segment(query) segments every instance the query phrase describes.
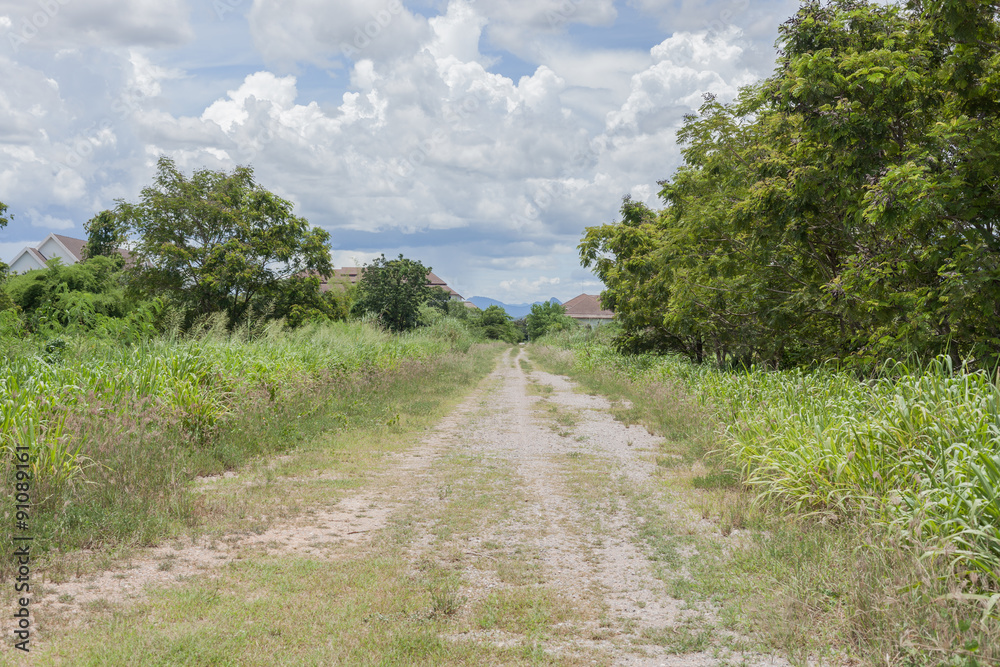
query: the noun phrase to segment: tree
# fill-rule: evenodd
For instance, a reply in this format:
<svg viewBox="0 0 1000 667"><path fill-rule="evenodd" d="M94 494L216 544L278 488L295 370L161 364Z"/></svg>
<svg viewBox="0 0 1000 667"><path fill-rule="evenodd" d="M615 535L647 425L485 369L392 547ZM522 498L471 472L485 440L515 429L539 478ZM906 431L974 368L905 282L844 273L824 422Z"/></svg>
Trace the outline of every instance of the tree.
<svg viewBox="0 0 1000 667"><path fill-rule="evenodd" d="M84 254L86 258L101 256L116 258L122 257L119 251L126 240L127 232L125 225L113 211L106 210L99 213L84 224L84 228L87 233L87 242L84 248Z"/></svg>
<svg viewBox="0 0 1000 667"><path fill-rule="evenodd" d="M530 340L534 341L548 333L572 329L577 324L573 319L565 315L565 308L560 304L550 301L542 303L536 303L531 306L531 310L525 319L526 332Z"/></svg>
<svg viewBox="0 0 1000 667"><path fill-rule="evenodd" d="M345 285L342 289L331 289L325 292L321 290L319 277L314 275L306 276L300 275L288 278L280 282L275 291L277 296L269 302L260 301L256 304L260 314L276 319L283 318L289 327L296 328L306 323L328 321L345 321L349 313L353 290L350 286Z"/></svg>
<svg viewBox="0 0 1000 667"><path fill-rule="evenodd" d="M365 265L358 285L352 312L356 315L372 315L388 329L398 332L409 330L419 325L419 308L432 297L432 288L427 281L427 276L431 269L418 261L407 259L401 254L395 260L387 260L384 255L370 263Z"/></svg>
<svg viewBox="0 0 1000 667"><path fill-rule="evenodd" d="M16 305L12 300L4 288L4 284L10 267L0 260L0 311L4 311L10 309L15 309ZM8 208L6 204L0 201L0 230L8 224L9 220L6 214Z"/></svg>
<svg viewBox="0 0 1000 667"><path fill-rule="evenodd" d="M332 272L328 233L292 213L293 205L256 184L251 167L237 167L231 172L200 169L187 179L169 158L160 159L154 184L143 189L138 203L119 202L116 213L136 236L131 272L134 285L146 293L166 295L186 309L189 322L193 317L221 310L227 313L231 327L244 315L253 301L275 297L283 281L295 275L314 274L328 277Z"/></svg>
<svg viewBox="0 0 1000 667"><path fill-rule="evenodd" d="M46 326L91 328L108 319L124 319L139 311L148 311L154 305L137 301L125 289L119 261L112 257L99 256L71 265L63 265L58 258L49 261L46 269L34 270L11 278L5 286L5 292L24 315L30 326L36 329Z"/></svg>
<svg viewBox="0 0 1000 667"><path fill-rule="evenodd" d="M514 344L521 341L521 333L515 325L512 317L501 307L497 305L491 305L479 314L478 318L474 321L474 326L481 331L486 338L494 340L501 340Z"/></svg>
<svg viewBox="0 0 1000 667"><path fill-rule="evenodd" d="M682 351L697 360L713 349L717 357L792 366L832 358L872 359L944 352L989 366L1000 360L1000 104L995 93L1000 81L1000 19L995 4L943 0L887 6L862 0L834 0L825 4L808 0L780 30L778 67L770 78L743 90L734 103L722 104L709 95L699 114L688 116L677 138L683 145L684 164L661 188L665 208L657 213L626 198L620 223L589 228L579 248L583 264L593 266L608 287L601 297L625 327L621 342Z"/></svg>

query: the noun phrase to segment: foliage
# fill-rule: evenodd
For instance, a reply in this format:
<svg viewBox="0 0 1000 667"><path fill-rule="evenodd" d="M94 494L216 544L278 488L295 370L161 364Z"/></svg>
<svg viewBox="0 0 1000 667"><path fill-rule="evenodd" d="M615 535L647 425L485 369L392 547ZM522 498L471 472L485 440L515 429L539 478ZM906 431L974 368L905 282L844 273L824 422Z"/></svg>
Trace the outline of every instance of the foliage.
<svg viewBox="0 0 1000 667"><path fill-rule="evenodd" d="M273 301L266 303L258 301L258 308L270 318L283 318L288 326L296 328L308 323L316 323L328 321L345 321L350 311L353 289L350 285L334 285L326 292L322 292L319 276L312 276L293 276L280 281L274 291L276 295Z"/></svg>
<svg viewBox="0 0 1000 667"><path fill-rule="evenodd" d="M427 276L431 269L418 261L405 258L400 254L397 259L387 260L384 255L365 266L358 284L352 311L356 315L371 315L390 330L398 332L412 329L419 324L420 307L433 297L434 292L427 282Z"/></svg>
<svg viewBox="0 0 1000 667"><path fill-rule="evenodd" d="M491 305L472 319L472 326L487 339L503 341L514 344L521 341L521 332L515 325L512 317L501 307L497 305Z"/></svg>
<svg viewBox="0 0 1000 667"><path fill-rule="evenodd" d="M83 225L87 233L87 242L83 250L85 258L92 258L100 256L115 258L122 258L119 250L124 244L126 237L126 227L114 211L106 210L99 213Z"/></svg>
<svg viewBox="0 0 1000 667"><path fill-rule="evenodd" d="M90 330L101 328L108 330L128 329L136 326L150 330L156 307L155 303L139 301L128 293L120 267L120 257L97 256L86 261L66 266L57 259L51 260L45 269L31 271L11 278L3 289L22 313L29 328L37 332L57 333L65 329L76 330ZM121 320L117 325L111 320Z"/></svg>
<svg viewBox="0 0 1000 667"><path fill-rule="evenodd" d="M536 303L531 306L531 310L525 319L525 327L528 338L533 341L551 332L569 330L576 326L576 322L571 318L565 315L565 308L560 304L550 301L542 303Z"/></svg>
<svg viewBox="0 0 1000 667"><path fill-rule="evenodd" d="M19 312L19 309L17 305L4 287L7 278L6 273L7 267L0 261L0 314L6 311Z"/></svg>
<svg viewBox="0 0 1000 667"><path fill-rule="evenodd" d="M448 315L455 313L456 309L453 308L452 304L456 303L447 291L439 287L435 287L431 291L426 304L436 309L443 314Z"/></svg>
<svg viewBox="0 0 1000 667"><path fill-rule="evenodd" d="M137 236L131 273L134 285L146 294L165 296L184 307L189 320L219 310L225 310L231 327L245 315L254 301L275 298L283 280L306 273L327 276L332 273L328 233L292 214L292 204L256 184L250 167L238 167L230 173L203 169L186 178L168 157L158 160L158 172L153 185L143 189L138 203L118 202L117 215Z"/></svg>
<svg viewBox="0 0 1000 667"><path fill-rule="evenodd" d="M947 558L958 572L976 571L1000 585L1000 387L984 372L953 366L946 356L917 369L891 363L870 381L860 381L849 373L827 369L771 371L756 366L730 372L689 363L675 355L622 355L600 341L581 341L574 345L576 362L581 368L623 373L643 383L670 382L686 388L724 424L728 448L741 468L742 479L757 490L760 498L835 521L850 517L882 524L913 543L929 545L927 553Z"/></svg>
<svg viewBox="0 0 1000 667"><path fill-rule="evenodd" d="M889 356L949 354L988 367L1000 360L1000 114L1000 104L993 93L1000 78L1000 20L992 3L911 3L905 7L847 0L808 2L780 29L780 60L773 76L742 91L737 101L725 105L708 95L699 115L688 116L680 133L685 163L659 192L667 207L658 212L625 198L621 223L589 228L580 247L583 264L594 267L608 288L602 299L625 325L624 348L677 350L697 362L714 353L720 363L806 364L829 358L852 358L867 366Z"/></svg>
<svg viewBox="0 0 1000 667"><path fill-rule="evenodd" d="M250 339L227 333L225 327L203 336L149 336L136 340L69 332L58 338L34 337L7 348L0 357L0 449L27 446L33 474L33 534L40 548L52 546L70 534L74 546L146 540L150 531L160 531L189 500L186 489L194 475L215 472L295 441L290 437L312 414L331 405L357 406L366 402L381 379L411 365L413 374L453 350L468 350L473 340L468 331L450 321L409 334L392 335L360 323L307 324L292 332L275 323ZM0 458L0 475L12 475L12 456ZM13 496L5 497L0 512L13 511ZM332 428L328 419L321 428ZM82 524L86 517L100 517Z"/></svg>

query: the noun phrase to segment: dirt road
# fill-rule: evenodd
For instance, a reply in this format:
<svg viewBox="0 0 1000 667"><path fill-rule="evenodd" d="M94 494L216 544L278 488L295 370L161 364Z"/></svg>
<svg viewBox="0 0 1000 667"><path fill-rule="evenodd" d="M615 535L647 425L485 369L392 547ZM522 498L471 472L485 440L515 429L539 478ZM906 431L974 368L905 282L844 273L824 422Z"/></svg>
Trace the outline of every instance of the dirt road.
<svg viewBox="0 0 1000 667"><path fill-rule="evenodd" d="M718 628L713 608L673 598L667 587L686 579L684 562L698 554L674 537L718 530L698 517L694 510L666 492L656 464L661 440L638 426L627 426L611 418L607 399L578 392L567 379L532 368L524 351L506 353L483 387L439 425L434 436L402 458L391 474L395 511L420 517L406 555L416 569L430 565L459 571L454 614L475 616L470 624L459 623L455 638L508 646L524 640L524 628L509 622L516 631L483 628L481 608L500 595L546 601L557 614L548 615L549 627L537 628L533 638L546 653L585 663L635 665L785 664L781 661L740 651L742 640ZM661 526L646 526L645 516L656 515Z"/></svg>
<svg viewBox="0 0 1000 667"><path fill-rule="evenodd" d="M183 664L416 664L506 664L510 663L697 666L723 664L770 665L787 663L752 651L752 643L721 628L715 608L692 595L686 565L699 557L692 536L708 536L719 531L666 482L661 441L642 428L614 421L607 399L582 393L564 378L534 369L523 349L505 351L493 373L433 430L415 433L373 472L350 479L343 471L318 469L309 479L290 476L279 480L286 496L297 496L296 484L346 490L300 510L289 520L271 521L257 530L183 544L178 542L130 559L127 568L47 584L42 602L55 635L51 654L46 652L46 633L39 638L47 663L63 664L79 650L72 632L92 633L86 661L173 664L162 655L185 656ZM255 608L294 607L294 621L279 631L254 629ZM244 653L246 642L210 653L203 638L215 632L226 641L236 628L261 646L261 653ZM94 613L109 609L103 628L93 635ZM235 476L204 484L252 484Z"/></svg>

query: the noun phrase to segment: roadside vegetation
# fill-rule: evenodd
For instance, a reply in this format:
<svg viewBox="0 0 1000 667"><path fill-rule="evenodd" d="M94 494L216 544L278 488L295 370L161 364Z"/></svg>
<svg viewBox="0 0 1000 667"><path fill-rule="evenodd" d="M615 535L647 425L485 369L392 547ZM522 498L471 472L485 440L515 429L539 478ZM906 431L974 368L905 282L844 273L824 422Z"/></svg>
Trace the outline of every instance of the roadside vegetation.
<svg viewBox="0 0 1000 667"><path fill-rule="evenodd" d="M4 476L11 476L15 447L29 447L33 485L32 533L40 551L148 544L199 520L189 485L194 478L237 469L253 458L276 454L324 431L340 429L378 400L373 394L403 371L432 373L445 355L467 352L474 340L459 324L446 322L398 337L361 323L316 324L288 332L278 324L257 332L227 332L220 316L215 327L194 335L165 334L124 344L88 335L6 341L0 367L0 420L4 443ZM389 404L368 419L391 421L398 417ZM13 515L13 499L9 493L2 499L3 511Z"/></svg>
<svg viewBox="0 0 1000 667"><path fill-rule="evenodd" d="M532 348L532 356L551 370L571 375L590 389L631 402L618 418L643 424L668 438L659 463L667 468L690 471L674 478L684 493L698 495L706 517L718 521L723 536L742 529L752 535L730 552L704 561L696 591L723 603L734 629L763 631L773 645L801 658L832 647L875 664L935 664L945 656L959 664L993 664L1000 656L1000 524L998 520L1000 391L985 372L950 367L946 357L920 369L893 363L868 381L834 370L719 369L709 364L696 365L678 355L624 354L614 351L612 330L597 334L551 335Z"/></svg>
<svg viewBox="0 0 1000 667"><path fill-rule="evenodd" d="M695 469L689 488L717 489L726 506L716 514L724 533L748 524L763 532L728 558L733 590L768 612L742 616L765 624L790 609L811 634L789 630L780 641L790 649L827 638L877 664L996 664L1000 639L1000 292L998 169L1000 112L996 97L1000 24L994 3L931 2L883 3L833 0L805 3L780 27L775 72L726 103L709 94L679 132L684 164L660 185L661 211L624 196L620 222L588 228L579 247L581 261L603 280L602 305L615 311L616 329L594 339L572 334L541 339L565 351L539 353L600 391L625 394L638 408L624 417L646 420L669 438L679 438L672 456ZM780 593L773 595L742 586L742 580Z"/></svg>
<svg viewBox="0 0 1000 667"><path fill-rule="evenodd" d="M54 260L46 269L10 277L0 265L0 472L13 489L16 452L28 452L31 494L29 529L36 557L74 551L150 545L199 525L206 517L192 483L196 478L236 470L325 433L400 422L389 387L400 381L419 394L414 376L454 375L445 369L467 360L475 372L453 382L446 393L459 391L487 371L469 350L491 338L520 339L505 315L500 336L484 324L485 318L424 284L430 268L402 257L369 264L359 286L321 283L330 276L329 235L293 214L292 205L257 185L250 168L222 171L200 170L187 177L164 157L153 185L144 189L138 203L120 202L116 210L99 212L87 224L86 261L66 267ZM14 494L3 494L0 509L8 518L16 515ZM15 531L12 519L2 541L9 547ZM13 560L0 562L0 574L9 574ZM1 207L0 227L9 220Z"/></svg>

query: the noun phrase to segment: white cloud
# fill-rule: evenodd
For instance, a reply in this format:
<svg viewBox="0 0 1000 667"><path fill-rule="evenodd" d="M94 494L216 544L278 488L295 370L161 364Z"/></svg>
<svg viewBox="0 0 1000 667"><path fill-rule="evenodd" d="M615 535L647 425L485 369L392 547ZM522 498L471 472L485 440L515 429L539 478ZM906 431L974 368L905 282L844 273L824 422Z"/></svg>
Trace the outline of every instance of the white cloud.
<svg viewBox="0 0 1000 667"><path fill-rule="evenodd" d="M68 230L74 228L75 224L72 220L57 218L47 214L43 214L33 208L28 210L27 214L31 222L31 227L37 227L56 230Z"/></svg>
<svg viewBox="0 0 1000 667"><path fill-rule="evenodd" d="M188 9L185 0L37 0L31 3L20 0L0 0L0 11L8 18L6 41L15 54L22 49L43 49L48 50L71 47L146 46L162 46L179 44L191 38L193 34L188 18Z"/></svg>
<svg viewBox="0 0 1000 667"><path fill-rule="evenodd" d="M470 62L482 60L478 47L482 31L488 21L477 13L469 3L464 0L452 0L448 6L446 14L429 20L434 36L426 48L438 61L452 58L460 62Z"/></svg>
<svg viewBox="0 0 1000 667"><path fill-rule="evenodd" d="M163 80L184 78L184 72L178 69L163 67L153 64L147 56L135 49L129 49L129 62L131 66L131 71L128 83L131 88L143 97L158 97L162 91L160 84Z"/></svg>
<svg viewBox="0 0 1000 667"><path fill-rule="evenodd" d="M234 125L243 125L249 117L248 107L254 102L269 103L268 106L278 111L283 108L292 108L296 94L296 80L294 76L278 77L269 72L263 71L247 76L243 83L238 89L227 91L228 99L220 99L208 107L200 117L204 120L212 120L227 132L231 131Z"/></svg>
<svg viewBox="0 0 1000 667"><path fill-rule="evenodd" d="M650 50L655 64L631 77L631 90L628 98L619 110L609 113L607 119L607 130L612 133L623 129L638 130L645 123L645 131L650 132L676 124L682 114L698 108L705 93L711 93L726 99L733 98L741 86L751 83L757 78L740 60L743 50L736 42L740 37L738 30L732 29L716 36L704 33L676 33Z"/></svg>
<svg viewBox="0 0 1000 667"><path fill-rule="evenodd" d="M268 66L200 68L185 49L126 48L108 27L108 49L96 49L90 37L64 40L61 54L34 52L30 65L0 55L0 196L17 215L4 240L36 235L33 223L68 230L120 198L135 200L141 187L150 183L158 155L169 154L183 171L251 164L261 185L294 202L298 213L331 231L337 264L353 264L400 252L426 262L464 294L485 294L516 301L593 292L593 280L580 268L575 248L584 227L613 221L624 193L656 205L657 179L668 178L680 159L674 136L683 114L699 104L706 89L726 96L755 74L745 59L756 46L737 30L676 32L651 48L617 49L574 46L567 29L574 24L608 26L616 17L612 0L512 0L451 0L440 15L427 20L400 5L395 14L388 0L345 0L332 11L325 0L255 0L243 29ZM530 75L513 80L496 72L484 53L484 36L496 50L502 41L536 65ZM350 55L345 75L328 78L313 66L335 66L359 29L370 42ZM235 13L209 31L213 35L237 34ZM179 19L166 22L176 38L186 23ZM561 5L567 15L550 20ZM0 0L2 15L12 3ZM57 42L58 31L43 39Z"/></svg>
<svg viewBox="0 0 1000 667"><path fill-rule="evenodd" d="M286 65L303 62L331 68L337 58L386 60L414 53L431 33L426 19L409 11L400 0L339 0L334 6L326 0L255 0L247 18L258 49L268 61Z"/></svg>

